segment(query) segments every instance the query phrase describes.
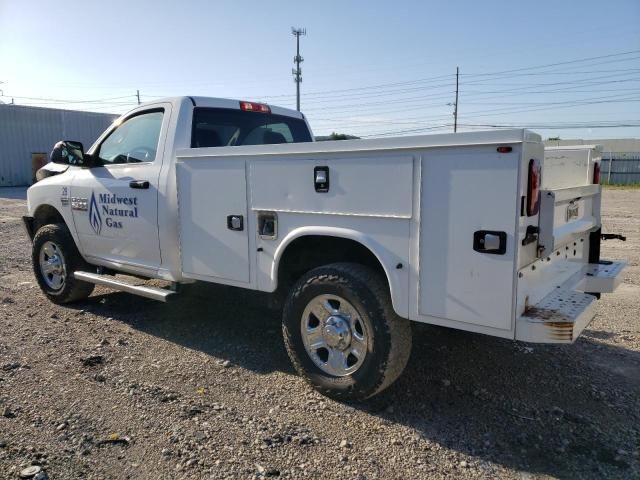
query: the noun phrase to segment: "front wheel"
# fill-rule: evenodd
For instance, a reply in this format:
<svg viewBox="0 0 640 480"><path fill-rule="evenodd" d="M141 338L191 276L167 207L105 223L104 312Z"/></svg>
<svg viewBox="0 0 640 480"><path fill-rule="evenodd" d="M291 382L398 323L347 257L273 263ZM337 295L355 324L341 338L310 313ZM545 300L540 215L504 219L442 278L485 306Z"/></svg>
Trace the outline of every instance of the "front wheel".
<svg viewBox="0 0 640 480"><path fill-rule="evenodd" d="M65 224L50 224L42 227L38 230L34 238L32 248L32 261L35 276L41 289L52 302L59 304L63 304L84 299L90 295L94 288L93 284L74 279L74 271L87 269L87 264L81 256L70 233Z"/></svg>
<svg viewBox="0 0 640 480"><path fill-rule="evenodd" d="M399 377L406 365L411 351L411 333L409 321L398 317L393 310L387 286L379 274L365 266L349 263L336 263L314 269L302 277L293 288L285 305L283 319L283 331L286 348L293 364L298 373L320 392L330 397L346 400L362 400L373 396L389 386Z"/></svg>

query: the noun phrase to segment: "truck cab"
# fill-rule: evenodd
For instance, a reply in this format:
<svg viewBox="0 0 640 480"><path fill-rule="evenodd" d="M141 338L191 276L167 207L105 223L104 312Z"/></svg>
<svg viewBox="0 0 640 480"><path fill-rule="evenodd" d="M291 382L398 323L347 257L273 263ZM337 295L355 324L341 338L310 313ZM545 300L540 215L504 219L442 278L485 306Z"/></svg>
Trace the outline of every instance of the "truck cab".
<svg viewBox="0 0 640 480"><path fill-rule="evenodd" d="M102 134L85 155L90 165L69 165L65 172L42 181L28 193L30 201L39 206L48 205L56 208L68 225L73 225L71 232L83 257L92 264L140 275L174 281L182 280L180 264L176 210L177 199L174 169L177 149L276 144L313 141L311 130L304 116L297 111L255 103L203 97L181 97L146 104L122 116Z"/></svg>

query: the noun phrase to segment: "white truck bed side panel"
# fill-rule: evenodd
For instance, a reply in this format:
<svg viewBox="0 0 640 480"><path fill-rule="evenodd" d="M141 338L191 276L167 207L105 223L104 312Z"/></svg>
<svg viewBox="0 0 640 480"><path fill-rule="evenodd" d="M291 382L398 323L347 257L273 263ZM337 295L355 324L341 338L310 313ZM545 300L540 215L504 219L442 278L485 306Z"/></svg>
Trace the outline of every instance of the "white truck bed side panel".
<svg viewBox="0 0 640 480"><path fill-rule="evenodd" d="M263 249L257 256L258 289L273 291L276 285L281 256L291 242L301 237L318 235L344 238L354 240L369 249L383 265L389 281L394 309L401 316L408 317L409 222L413 213L413 196L414 154L396 155L385 153L372 157L366 155L333 152L310 159L293 154L271 159L248 160L250 209L250 219L253 224L259 211L278 212L278 236L275 240L258 238L256 247ZM315 192L314 171L315 166L329 166L329 192Z"/></svg>
<svg viewBox="0 0 640 480"><path fill-rule="evenodd" d="M335 154L328 154L326 159L316 158L312 160L290 158L259 161L250 163L250 192L252 209L282 212L351 215L399 218L410 218L412 214L412 193L413 161L410 155L399 156L353 157L345 158ZM314 170L316 166L329 166L330 189L325 193L315 192L314 181Z"/></svg>
<svg viewBox="0 0 640 480"><path fill-rule="evenodd" d="M250 282L245 161L238 159L223 159L190 161L186 159L177 163L176 169L178 190L180 238L183 275L188 278L207 279L221 283L246 283ZM239 231L230 230L227 225L227 215L238 215L243 217L243 230Z"/></svg>
<svg viewBox="0 0 640 480"><path fill-rule="evenodd" d="M516 246L515 229L519 205L518 190L518 170L521 148L517 145L510 154L497 153L495 145L445 150L441 149L426 153L423 158L419 264L420 268L419 314L473 325L508 331L513 329L512 320ZM501 231L507 234L506 253L501 255L473 251L474 232L480 230Z"/></svg>

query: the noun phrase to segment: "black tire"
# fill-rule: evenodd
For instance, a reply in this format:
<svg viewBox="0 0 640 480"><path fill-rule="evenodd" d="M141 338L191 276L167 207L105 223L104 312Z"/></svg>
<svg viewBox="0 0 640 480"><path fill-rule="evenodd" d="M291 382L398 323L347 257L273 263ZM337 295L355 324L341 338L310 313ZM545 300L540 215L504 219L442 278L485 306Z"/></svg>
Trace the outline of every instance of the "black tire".
<svg viewBox="0 0 640 480"><path fill-rule="evenodd" d="M32 261L34 273L40 288L53 303L64 304L85 299L91 294L94 288L94 284L76 280L73 275L74 271L92 269L81 256L69 231L65 224L49 224L38 229L34 237L32 247ZM45 274L40 267L40 257L42 249L47 243L50 248L51 244L55 245L55 250L61 253L60 258L61 271L58 275L62 278L62 283L58 289L52 286L50 280L45 279Z"/></svg>
<svg viewBox="0 0 640 480"><path fill-rule="evenodd" d="M386 283L380 275L371 269L362 265L350 263L335 263L313 269L302 277L292 288L285 304L283 316L283 333L286 349L296 371L321 393L332 398L349 401L360 401L374 396L389 386L400 376L408 361L411 349L411 329L409 321L396 315L392 307L389 291ZM366 356L357 370L345 376L334 376L319 368L306 350L302 336L303 315L308 304L321 295L336 295L348 301L368 328Z"/></svg>

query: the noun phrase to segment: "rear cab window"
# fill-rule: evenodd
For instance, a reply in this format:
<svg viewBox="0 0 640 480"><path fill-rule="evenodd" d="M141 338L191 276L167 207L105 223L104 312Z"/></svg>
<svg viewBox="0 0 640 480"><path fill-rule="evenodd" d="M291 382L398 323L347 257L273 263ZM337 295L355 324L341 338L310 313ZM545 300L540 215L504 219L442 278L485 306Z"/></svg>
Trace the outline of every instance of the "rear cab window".
<svg viewBox="0 0 640 480"><path fill-rule="evenodd" d="M194 148L291 143L312 142L310 131L303 119L269 113L263 113L221 108L195 107L194 112L191 147Z"/></svg>

